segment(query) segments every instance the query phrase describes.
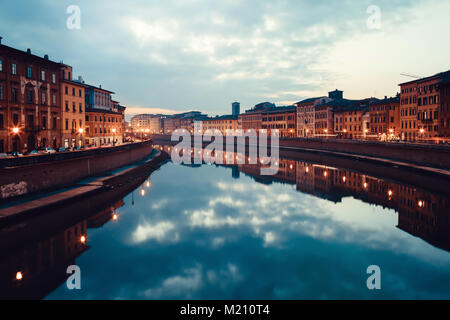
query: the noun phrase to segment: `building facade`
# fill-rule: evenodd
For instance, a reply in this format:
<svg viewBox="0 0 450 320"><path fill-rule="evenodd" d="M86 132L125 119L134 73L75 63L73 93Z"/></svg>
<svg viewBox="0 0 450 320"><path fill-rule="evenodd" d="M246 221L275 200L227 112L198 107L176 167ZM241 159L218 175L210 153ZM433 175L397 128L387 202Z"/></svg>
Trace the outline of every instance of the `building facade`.
<svg viewBox="0 0 450 320"><path fill-rule="evenodd" d="M361 106L357 103L354 103L353 105L340 108L335 108L334 113L334 132L337 136L350 139L365 139L369 131L370 124L369 109L367 106Z"/></svg>
<svg viewBox="0 0 450 320"><path fill-rule="evenodd" d="M60 126L61 112L60 79L60 64L49 60L47 55L42 58L32 54L30 48L25 52L0 44L0 153L17 151L22 152L30 151L39 147L49 147L58 148L61 144Z"/></svg>
<svg viewBox="0 0 450 320"><path fill-rule="evenodd" d="M216 130L220 131L223 136L230 134L238 129L238 115L226 115L222 116L219 116L202 120L202 129L204 133L208 130Z"/></svg>
<svg viewBox="0 0 450 320"><path fill-rule="evenodd" d="M104 145L114 145L123 143L124 127L124 119L125 107L119 105L117 101L111 99L113 92L97 87L86 85L85 94L86 107L85 114L85 145L92 147L96 147Z"/></svg>
<svg viewBox="0 0 450 320"><path fill-rule="evenodd" d="M444 138L450 138L450 70L444 74L442 79L439 84L440 88L440 118L439 135Z"/></svg>
<svg viewBox="0 0 450 320"><path fill-rule="evenodd" d="M85 129L85 85L81 82L76 82L72 80L73 73L72 71L72 67L66 65L62 65L61 70L61 90L60 88L62 105L61 112L61 139L62 147L67 148L79 147L84 146L85 143L83 138Z"/></svg>
<svg viewBox="0 0 450 320"><path fill-rule="evenodd" d="M292 138L296 137L297 117L297 106L285 106L283 107L276 107L267 109L261 112L261 128L267 130L267 134L271 135L273 130L278 130L279 137L286 138Z"/></svg>
<svg viewBox="0 0 450 320"><path fill-rule="evenodd" d="M275 104L266 102L255 105L252 109L251 109L243 113L238 116L238 127L244 131L244 133L249 130L253 130L257 131L262 129L262 112L275 107Z"/></svg>
<svg viewBox="0 0 450 320"><path fill-rule="evenodd" d="M389 98L385 97L384 99L380 100L375 100L369 104L370 124L370 135L379 139L386 140L399 139L401 134L400 119L400 96L398 95L395 97Z"/></svg>
<svg viewBox="0 0 450 320"><path fill-rule="evenodd" d="M325 96L323 97L319 97L306 99L296 103L297 109L297 137L314 137L315 133L315 106L320 103L324 103L332 100Z"/></svg>

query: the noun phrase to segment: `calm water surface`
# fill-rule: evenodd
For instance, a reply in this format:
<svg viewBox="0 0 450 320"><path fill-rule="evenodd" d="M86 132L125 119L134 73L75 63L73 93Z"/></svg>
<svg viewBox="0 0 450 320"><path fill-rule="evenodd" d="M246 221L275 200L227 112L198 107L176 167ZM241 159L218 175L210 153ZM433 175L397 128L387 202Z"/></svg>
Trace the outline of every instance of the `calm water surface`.
<svg viewBox="0 0 450 320"><path fill-rule="evenodd" d="M82 270L82 290L69 291L64 283L48 295L48 299L352 299L405 298L409 299L450 298L450 270L448 200L417 189L370 177L363 174L309 163L286 160L280 162L280 174L272 178L257 177L252 166L229 167L210 165L184 166L168 163L152 174L148 182L124 198L124 205L116 210L118 221L111 220L101 227L87 230L90 248L75 260ZM368 265L378 265L381 269L381 290L369 291L366 286Z"/></svg>

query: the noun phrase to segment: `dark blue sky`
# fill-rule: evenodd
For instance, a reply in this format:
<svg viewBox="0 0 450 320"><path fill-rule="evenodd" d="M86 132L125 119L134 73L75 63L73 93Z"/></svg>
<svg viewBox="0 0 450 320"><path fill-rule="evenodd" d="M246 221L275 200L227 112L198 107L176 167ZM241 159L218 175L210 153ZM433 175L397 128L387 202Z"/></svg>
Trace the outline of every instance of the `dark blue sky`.
<svg viewBox="0 0 450 320"><path fill-rule="evenodd" d="M342 89L347 98L378 97L394 95L398 90L397 84L410 79L399 75L403 72L425 76L449 69L448 58L450 51L450 42L441 42L449 28L450 2L436 0L412 1L293 1L230 0L226 1L196 0L162 1L64 1L33 1L18 0L3 2L0 11L0 32L4 44L25 50L29 47L37 55L49 54L50 58L73 66L75 76L81 75L88 83L102 86L116 92L115 98L128 107L128 114L143 112L201 110L212 115L230 113L232 101L240 101L244 110L261 101L271 101L280 105L292 103L307 97L326 94L329 90ZM77 4L81 11L81 27L78 31L66 28L67 6ZM378 6L380 14L380 28L373 28L367 24L374 12L367 9L372 5Z"/></svg>

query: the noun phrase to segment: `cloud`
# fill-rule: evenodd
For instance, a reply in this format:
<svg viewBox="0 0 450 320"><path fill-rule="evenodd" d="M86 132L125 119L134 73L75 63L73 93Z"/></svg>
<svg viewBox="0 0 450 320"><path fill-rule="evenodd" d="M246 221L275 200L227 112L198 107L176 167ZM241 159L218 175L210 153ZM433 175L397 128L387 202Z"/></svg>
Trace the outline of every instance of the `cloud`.
<svg viewBox="0 0 450 320"><path fill-rule="evenodd" d="M154 240L158 242L176 242L179 238L178 233L172 231L175 229L174 223L163 221L157 223L153 225L149 223L146 223L138 226L132 235L132 241L137 244L151 240Z"/></svg>
<svg viewBox="0 0 450 320"><path fill-rule="evenodd" d="M65 27L67 1L43 1L38 4L23 0L12 2L5 2L0 13L0 28L6 44L23 49L30 48L40 55L49 54L52 59L74 65L74 73L82 75L88 83L99 84L116 92L115 99L128 107L128 113L186 111L193 107L214 114L229 113L231 101L240 101L245 108L272 98L278 103L289 104L310 96L320 96L335 88L344 89L346 97L355 98L390 95L396 92L400 72L418 73L424 75L448 69L448 44L442 42L449 24L446 14L450 8L448 2L435 0L419 1L381 0L376 3L381 9L382 26L381 30L369 30L365 24L368 17L366 10L372 1L338 1L316 2L292 0L288 1L228 1L219 3L204 0L155 2L132 0L126 3L78 0L82 12L81 30L71 31ZM416 39L426 39L432 44L426 45ZM438 43L441 50L435 50Z"/></svg>

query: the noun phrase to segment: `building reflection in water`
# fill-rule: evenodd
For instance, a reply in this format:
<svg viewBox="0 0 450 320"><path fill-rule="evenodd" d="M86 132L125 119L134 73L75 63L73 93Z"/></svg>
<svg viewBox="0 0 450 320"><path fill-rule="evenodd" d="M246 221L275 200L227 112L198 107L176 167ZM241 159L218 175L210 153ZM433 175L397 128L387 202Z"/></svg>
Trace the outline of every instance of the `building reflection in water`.
<svg viewBox="0 0 450 320"><path fill-rule="evenodd" d="M97 228L102 226L110 220L114 218L115 210L124 205L123 199L91 216L76 223L65 229L43 239L29 243L24 246L10 252L2 252L0 259L0 299L42 299L55 289L65 282L69 275L66 271L68 266L76 264L76 258L89 249L88 233L88 229Z"/></svg>
<svg viewBox="0 0 450 320"><path fill-rule="evenodd" d="M360 172L307 162L280 158L278 163L279 169L277 174L272 176L260 175L261 161L258 160L256 164L238 164L240 159L247 157L247 163L249 159L247 155L223 152L223 166L231 167L233 177L240 177L236 170L252 177L257 183L270 184L276 182L294 185L298 191L337 203L346 197L352 197L367 203L376 205L395 210L398 214L398 228L410 234L421 238L432 245L450 252L450 197L429 192L423 189L367 175ZM173 146L160 146L161 150L171 153ZM233 158L234 164L224 164L231 162L225 160ZM196 157L194 149L188 151Z"/></svg>

